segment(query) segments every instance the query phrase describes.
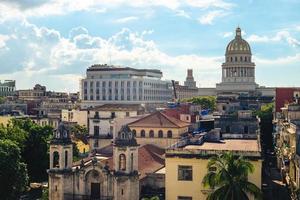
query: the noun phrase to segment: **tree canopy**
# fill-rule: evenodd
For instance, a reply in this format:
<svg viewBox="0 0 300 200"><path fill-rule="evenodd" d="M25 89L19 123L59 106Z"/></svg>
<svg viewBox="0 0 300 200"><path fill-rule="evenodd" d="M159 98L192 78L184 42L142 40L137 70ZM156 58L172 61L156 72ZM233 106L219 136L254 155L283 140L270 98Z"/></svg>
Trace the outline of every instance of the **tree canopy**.
<svg viewBox="0 0 300 200"><path fill-rule="evenodd" d="M248 175L254 171L254 166L248 161L241 157L237 157L229 153L225 153L225 154L213 157L209 161L207 166L208 172L203 179L203 184L205 187L209 186L214 191L210 194L207 199L210 200L249 200L248 193L254 195L255 199L262 199L262 195L260 189L254 184L248 181Z"/></svg>
<svg viewBox="0 0 300 200"><path fill-rule="evenodd" d="M202 109L208 109L212 110L212 111L216 109L216 97L212 96L201 96L197 97L193 97L188 99L184 99L183 102L189 102L194 103L200 105L201 105Z"/></svg>
<svg viewBox="0 0 300 200"><path fill-rule="evenodd" d="M26 165L25 163L21 161L20 149L17 144L12 141L7 139L2 139L4 140L0 140L0 195L0 199L7 200L13 200L18 198L22 192L26 190L26 186L28 182L28 179Z"/></svg>
<svg viewBox="0 0 300 200"><path fill-rule="evenodd" d="M48 142L52 134L53 129L49 126L41 126L35 123L29 119L12 119L10 123L6 126L0 125L0 140L8 139L14 142L20 149L21 160L27 165L28 174L31 182L39 181L43 181L47 179L47 173L46 171L49 166Z"/></svg>

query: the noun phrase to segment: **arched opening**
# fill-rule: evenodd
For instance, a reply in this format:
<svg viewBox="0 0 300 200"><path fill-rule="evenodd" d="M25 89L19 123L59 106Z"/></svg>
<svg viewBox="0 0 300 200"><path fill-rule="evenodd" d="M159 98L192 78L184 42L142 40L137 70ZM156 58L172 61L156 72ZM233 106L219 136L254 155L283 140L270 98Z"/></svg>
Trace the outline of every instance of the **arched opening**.
<svg viewBox="0 0 300 200"><path fill-rule="evenodd" d="M230 133L230 126L226 126L226 133Z"/></svg>
<svg viewBox="0 0 300 200"><path fill-rule="evenodd" d="M149 132L149 137L152 138L154 137L154 132L155 131L151 130Z"/></svg>
<svg viewBox="0 0 300 200"><path fill-rule="evenodd" d="M134 136L135 138L136 136L136 131L137 130L133 129L132 132Z"/></svg>
<svg viewBox="0 0 300 200"><path fill-rule="evenodd" d="M65 169L68 165L68 151L65 151Z"/></svg>
<svg viewBox="0 0 300 200"><path fill-rule="evenodd" d="M172 131L170 130L167 131L167 136L168 138L172 138Z"/></svg>
<svg viewBox="0 0 300 200"><path fill-rule="evenodd" d="M53 151L53 168L59 168L59 154L56 150L54 153Z"/></svg>
<svg viewBox="0 0 300 200"><path fill-rule="evenodd" d="M145 137L145 130L141 130L141 134L140 132L141 136L141 137Z"/></svg>
<svg viewBox="0 0 300 200"><path fill-rule="evenodd" d="M244 133L247 134L248 134L248 133L249 129L248 131L248 126L244 126Z"/></svg>
<svg viewBox="0 0 300 200"><path fill-rule="evenodd" d="M134 157L133 159L133 153L131 153L131 171L133 171L133 161Z"/></svg>
<svg viewBox="0 0 300 200"><path fill-rule="evenodd" d="M120 154L119 157L119 170L125 171L126 169L126 156L124 154Z"/></svg>
<svg viewBox="0 0 300 200"><path fill-rule="evenodd" d="M158 136L159 138L163 138L163 131L161 130L158 131Z"/></svg>

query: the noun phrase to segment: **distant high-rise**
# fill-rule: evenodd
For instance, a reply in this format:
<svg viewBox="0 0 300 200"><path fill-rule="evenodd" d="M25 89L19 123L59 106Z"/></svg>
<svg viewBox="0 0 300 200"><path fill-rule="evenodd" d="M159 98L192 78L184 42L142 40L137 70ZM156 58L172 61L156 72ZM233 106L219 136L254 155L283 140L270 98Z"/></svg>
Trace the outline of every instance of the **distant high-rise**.
<svg viewBox="0 0 300 200"><path fill-rule="evenodd" d="M100 105L109 103L128 104L153 103L163 103L169 101L172 97L172 93L171 82L169 81L162 80L162 73L160 70L150 69L137 69L125 67L102 65L93 65L86 70L86 77L81 82L81 93L82 105L83 107Z"/></svg>
<svg viewBox="0 0 300 200"><path fill-rule="evenodd" d="M0 96L12 96L15 92L15 88L16 88L15 84L15 80L6 80L3 82L0 81Z"/></svg>

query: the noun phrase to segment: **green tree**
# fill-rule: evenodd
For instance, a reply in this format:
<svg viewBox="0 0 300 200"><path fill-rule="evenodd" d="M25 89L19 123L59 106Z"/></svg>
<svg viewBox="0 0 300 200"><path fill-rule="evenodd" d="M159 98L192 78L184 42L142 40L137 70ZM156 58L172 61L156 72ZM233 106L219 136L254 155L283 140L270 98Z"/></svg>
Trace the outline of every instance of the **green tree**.
<svg viewBox="0 0 300 200"><path fill-rule="evenodd" d="M31 182L42 181L46 180L48 176L46 171L49 167L49 163L48 140L49 142L53 132L53 128L49 126L41 126L35 123L29 119L12 119L12 126L18 129L24 130L27 134L26 140L24 142L24 147L21 153L22 157L24 161L27 165L28 172Z"/></svg>
<svg viewBox="0 0 300 200"><path fill-rule="evenodd" d="M198 97L193 97L189 99L185 99L182 101L187 102L189 102L194 103L200 105L201 105L202 109L208 109L215 110L216 108L216 97L212 96L203 96Z"/></svg>
<svg viewBox="0 0 300 200"><path fill-rule="evenodd" d="M12 119L10 123L6 126L0 126L0 139L9 139L16 143L20 147L21 155L21 159L27 164L27 168L30 180L30 182L41 181L46 180L48 176L46 171L49 166L49 155L48 151L49 147L48 143L52 135L53 129L49 126L40 126L29 119Z"/></svg>
<svg viewBox="0 0 300 200"><path fill-rule="evenodd" d="M0 139L0 195L0 199L7 200L13 200L18 198L22 192L26 190L26 186L28 182L27 170L26 169L26 164L21 161L20 151L19 147L15 143L10 140L4 139Z"/></svg>
<svg viewBox="0 0 300 200"><path fill-rule="evenodd" d="M225 154L213 157L209 161L207 167L209 171L205 176L202 181L202 182L206 188L208 186L214 190L207 198L209 200L249 200L247 193L254 195L255 199L262 199L262 194L259 188L254 184L248 181L248 174L254 172L254 166L248 161L247 161L241 157L234 156L230 153L225 153Z"/></svg>
<svg viewBox="0 0 300 200"><path fill-rule="evenodd" d="M86 127L85 126L81 126L81 125L76 124L72 126L71 127L71 132L76 139L85 140L88 135L88 131Z"/></svg>

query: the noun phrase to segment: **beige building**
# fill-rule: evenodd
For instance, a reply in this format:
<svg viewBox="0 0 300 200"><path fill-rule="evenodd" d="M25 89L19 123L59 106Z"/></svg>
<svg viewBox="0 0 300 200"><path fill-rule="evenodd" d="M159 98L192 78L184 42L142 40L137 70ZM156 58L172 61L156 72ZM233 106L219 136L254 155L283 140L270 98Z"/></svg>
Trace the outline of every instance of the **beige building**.
<svg viewBox="0 0 300 200"><path fill-rule="evenodd" d="M158 146L162 148L165 148L175 143L179 140L181 136L187 133L189 128L190 124L169 116L161 112L155 112L153 113L128 124L128 125L132 131L136 136L137 140L139 144L153 144Z"/></svg>
<svg viewBox="0 0 300 200"><path fill-rule="evenodd" d="M212 191L210 188L204 188L202 181L208 171L207 166L210 157L227 152L231 152L235 155L241 155L250 160L255 169L253 174L249 174L248 180L261 188L261 172L262 166L261 151L258 140L221 140L221 142L208 142L204 141L203 144L184 143L178 144L181 146L172 148L166 150L166 164L165 168L166 174L166 199L175 200L202 200L206 199L208 194ZM255 199L252 195L249 199Z"/></svg>
<svg viewBox="0 0 300 200"><path fill-rule="evenodd" d="M61 120L64 122L73 122L78 124L79 125L83 126L88 127L88 110L84 110L70 109L62 109L61 112Z"/></svg>

